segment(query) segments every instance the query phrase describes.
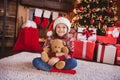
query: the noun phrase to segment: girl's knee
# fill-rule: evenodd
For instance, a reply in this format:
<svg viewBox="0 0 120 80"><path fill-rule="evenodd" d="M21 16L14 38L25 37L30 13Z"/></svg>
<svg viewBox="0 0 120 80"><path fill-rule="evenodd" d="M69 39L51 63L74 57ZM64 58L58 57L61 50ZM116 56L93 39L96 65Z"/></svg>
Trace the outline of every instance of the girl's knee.
<svg viewBox="0 0 120 80"><path fill-rule="evenodd" d="M66 62L66 63L73 64L73 63L77 64L77 60L74 58L69 58L71 59L67 59Z"/></svg>
<svg viewBox="0 0 120 80"><path fill-rule="evenodd" d="M77 65L77 60L73 58L68 59L66 61L66 65L64 69L72 69L76 67Z"/></svg>
<svg viewBox="0 0 120 80"><path fill-rule="evenodd" d="M40 69L46 71L50 71L51 67L51 66L41 60L41 58L34 58L32 62L34 67L38 69Z"/></svg>

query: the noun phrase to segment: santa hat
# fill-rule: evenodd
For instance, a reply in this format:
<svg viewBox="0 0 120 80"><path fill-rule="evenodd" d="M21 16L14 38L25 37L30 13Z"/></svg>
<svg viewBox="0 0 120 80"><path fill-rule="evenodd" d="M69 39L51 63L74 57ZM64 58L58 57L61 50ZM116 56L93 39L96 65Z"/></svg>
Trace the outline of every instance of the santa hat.
<svg viewBox="0 0 120 80"><path fill-rule="evenodd" d="M52 22L49 27L48 29L47 36L51 36L53 34L52 29L55 30L57 24L62 23L64 23L68 28L68 32L70 32L71 23L70 22L67 18L63 17L59 17L57 18L53 21Z"/></svg>
<svg viewBox="0 0 120 80"><path fill-rule="evenodd" d="M53 24L53 30L55 30L57 24L61 23L65 24L68 28L68 32L70 32L71 23L70 22L67 18L63 17L60 17L56 19Z"/></svg>

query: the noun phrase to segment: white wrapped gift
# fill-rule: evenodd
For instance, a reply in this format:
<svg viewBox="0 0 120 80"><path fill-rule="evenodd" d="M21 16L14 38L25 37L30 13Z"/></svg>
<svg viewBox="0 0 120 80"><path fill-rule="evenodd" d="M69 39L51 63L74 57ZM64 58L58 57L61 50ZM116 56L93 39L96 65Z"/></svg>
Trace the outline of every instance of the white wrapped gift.
<svg viewBox="0 0 120 80"><path fill-rule="evenodd" d="M87 36L82 34L83 32L86 28L78 28L78 29L77 33L78 31L77 38L79 40L85 40L92 41L96 41L96 28L89 28L89 30L92 30L92 35L88 37L88 38L87 40Z"/></svg>
<svg viewBox="0 0 120 80"><path fill-rule="evenodd" d="M97 62L101 62L110 64L114 64L115 60L116 52L116 47L112 45L106 45L98 44L97 57Z"/></svg>

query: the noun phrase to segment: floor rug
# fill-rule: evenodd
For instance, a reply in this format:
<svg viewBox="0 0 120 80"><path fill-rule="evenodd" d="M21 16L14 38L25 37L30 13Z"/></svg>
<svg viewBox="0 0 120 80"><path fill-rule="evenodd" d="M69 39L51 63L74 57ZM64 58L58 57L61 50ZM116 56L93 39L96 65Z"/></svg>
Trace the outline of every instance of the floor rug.
<svg viewBox="0 0 120 80"><path fill-rule="evenodd" d="M40 70L37 70L37 69L33 67L31 61L32 63L33 58L38 57L40 57L40 54L29 52L20 52L20 53L10 56L0 59L0 80L120 80L120 66L105 64L93 62L81 60L77 60L78 62L78 66L74 69L76 70L76 74L72 75L74 74L69 74L53 72L48 72Z"/></svg>

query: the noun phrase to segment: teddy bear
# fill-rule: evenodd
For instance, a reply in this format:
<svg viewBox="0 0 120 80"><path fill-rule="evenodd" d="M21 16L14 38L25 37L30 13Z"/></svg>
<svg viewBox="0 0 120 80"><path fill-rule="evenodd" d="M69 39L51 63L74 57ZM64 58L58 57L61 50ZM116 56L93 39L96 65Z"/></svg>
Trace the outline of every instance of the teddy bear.
<svg viewBox="0 0 120 80"><path fill-rule="evenodd" d="M46 62L47 63L52 66L54 66L58 69L63 69L64 68L66 63L65 62L66 56L68 55L69 51L68 47L66 47L66 43L60 39L53 39L55 40L51 40L50 43L50 47L44 47L42 52L41 53L41 57L42 61Z"/></svg>

